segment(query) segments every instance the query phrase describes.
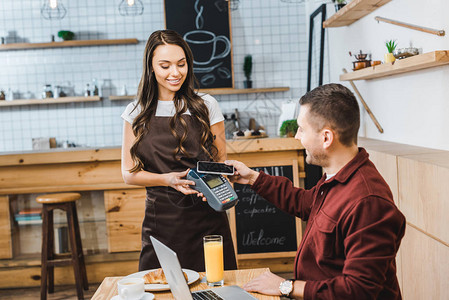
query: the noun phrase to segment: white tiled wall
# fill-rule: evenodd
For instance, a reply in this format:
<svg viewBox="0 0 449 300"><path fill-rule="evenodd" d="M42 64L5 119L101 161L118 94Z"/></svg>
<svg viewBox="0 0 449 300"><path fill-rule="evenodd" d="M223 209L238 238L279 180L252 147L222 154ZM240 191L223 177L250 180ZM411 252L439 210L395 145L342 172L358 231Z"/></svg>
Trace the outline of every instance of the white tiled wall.
<svg viewBox="0 0 449 300"><path fill-rule="evenodd" d="M43 19L40 14L40 7L44 1L30 0L0 0L0 35L8 42L49 42L52 34L57 37L58 30L71 30L77 35L77 39L103 39L136 38L141 42L136 45L100 46L88 47L0 51L0 90L12 89L16 99L24 98L31 93L32 98L39 98L44 84L56 84L71 88L75 95L82 95L86 84L96 78L100 86L109 78L118 93L125 84L129 94L135 94L140 77L142 55L146 39L155 30L164 29L163 0L142 0L145 8L143 15L134 17L122 17L117 10L121 0L60 0L67 9L67 16L63 20L51 21ZM289 86L291 91L263 94L227 95L216 96L224 113L231 112L236 108L243 112L243 116L253 116L266 127L271 136L276 135L276 126L281 102L291 99L297 100L305 91L307 72L307 52L306 23L308 19L304 13L304 4L282 2L278 0L241 0L238 9L231 12L235 88L243 88L243 57L247 54L253 54L253 87ZM120 145L122 125L120 115L128 101L111 101L106 97L101 102L0 107L0 151L20 151L32 149L31 139L35 137L56 137L58 143L67 140L78 145L99 147Z"/></svg>

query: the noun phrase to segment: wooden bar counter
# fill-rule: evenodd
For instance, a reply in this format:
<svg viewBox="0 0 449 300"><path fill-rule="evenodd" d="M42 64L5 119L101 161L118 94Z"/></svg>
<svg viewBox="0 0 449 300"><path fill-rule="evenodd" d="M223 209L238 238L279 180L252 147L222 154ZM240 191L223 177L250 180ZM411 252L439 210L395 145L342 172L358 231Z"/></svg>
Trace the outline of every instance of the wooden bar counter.
<svg viewBox="0 0 449 300"><path fill-rule="evenodd" d="M83 149L74 148L39 151L24 153L0 154L0 195L34 193L43 193L71 191L105 190L128 189L137 188L126 184L122 180L120 163L121 155L121 148L113 148ZM266 138L264 139L233 140L227 141L227 148L228 158L242 160L250 166L258 166L267 163L278 163L288 157L296 156L301 170L300 178L304 176L304 166L302 157L302 144L293 138Z"/></svg>
<svg viewBox="0 0 449 300"><path fill-rule="evenodd" d="M35 250L36 255L29 258L18 253L13 240L20 228L14 220L14 216L17 212L11 204L22 195L31 194L30 203L36 194L59 192L85 192L98 191L96 195L103 194L104 198L103 227L106 223L107 251L86 255L86 260L89 282L100 282L107 276L122 276L137 271L137 264L140 247L140 232L144 211L145 188L126 185L121 177L121 147L109 147L111 148L85 149L79 148L57 149L19 153L0 153L0 277L12 279L0 283L0 287L14 287L37 286L40 282L40 262L38 254L40 249ZM289 165L293 167L293 179L295 186L301 186L305 176L303 147L300 142L292 138L263 138L261 139L233 140L227 141L228 158L242 161L251 167ZM275 272L291 272L295 252L285 254L273 253L269 257L245 255L239 261L239 268L269 267ZM65 284L73 282L73 276L70 271L63 268L56 268L56 284ZM231 230L235 239L235 215L230 211ZM302 232L301 223L297 222L297 239L299 244ZM39 230L37 226L33 230Z"/></svg>

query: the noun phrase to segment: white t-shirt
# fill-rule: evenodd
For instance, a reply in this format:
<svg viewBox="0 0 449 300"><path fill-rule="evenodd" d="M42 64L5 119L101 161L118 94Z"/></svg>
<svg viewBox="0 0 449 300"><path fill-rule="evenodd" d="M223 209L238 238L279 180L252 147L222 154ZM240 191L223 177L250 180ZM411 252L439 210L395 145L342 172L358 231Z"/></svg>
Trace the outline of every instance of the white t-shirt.
<svg viewBox="0 0 449 300"><path fill-rule="evenodd" d="M332 174L326 174L326 180L328 180L336 175L336 173Z"/></svg>
<svg viewBox="0 0 449 300"><path fill-rule="evenodd" d="M209 111L210 121L210 126L215 124L224 120L224 117L218 104L217 100L209 94L200 94L200 95ZM174 115L175 111L174 102L172 101L164 101L158 100L157 108L155 115L162 117L170 117ZM131 124L135 118L141 111L140 105L133 111L134 108L137 104L137 100L129 104L128 104L121 116L124 120ZM188 108L185 114L191 115Z"/></svg>

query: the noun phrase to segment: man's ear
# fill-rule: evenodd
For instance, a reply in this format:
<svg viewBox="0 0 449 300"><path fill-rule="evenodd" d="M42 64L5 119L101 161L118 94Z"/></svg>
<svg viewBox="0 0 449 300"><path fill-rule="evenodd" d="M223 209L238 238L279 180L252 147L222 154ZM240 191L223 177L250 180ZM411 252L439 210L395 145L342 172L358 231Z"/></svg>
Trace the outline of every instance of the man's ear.
<svg viewBox="0 0 449 300"><path fill-rule="evenodd" d="M322 131L323 144L323 148L326 149L327 149L333 144L335 136L334 132L330 129L328 128L324 128Z"/></svg>

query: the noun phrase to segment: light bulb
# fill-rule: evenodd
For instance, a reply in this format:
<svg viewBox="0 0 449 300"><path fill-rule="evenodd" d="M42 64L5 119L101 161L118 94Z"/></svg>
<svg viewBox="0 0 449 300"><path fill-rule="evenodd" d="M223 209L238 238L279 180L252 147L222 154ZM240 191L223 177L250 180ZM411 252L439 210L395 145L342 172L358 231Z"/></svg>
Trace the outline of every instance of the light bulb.
<svg viewBox="0 0 449 300"><path fill-rule="evenodd" d="M50 8L53 9L57 8L58 5L57 0L50 0Z"/></svg>
<svg viewBox="0 0 449 300"><path fill-rule="evenodd" d="M143 4L141 0L121 0L120 4L119 5L119 13L123 16L133 16L142 15L144 8Z"/></svg>

